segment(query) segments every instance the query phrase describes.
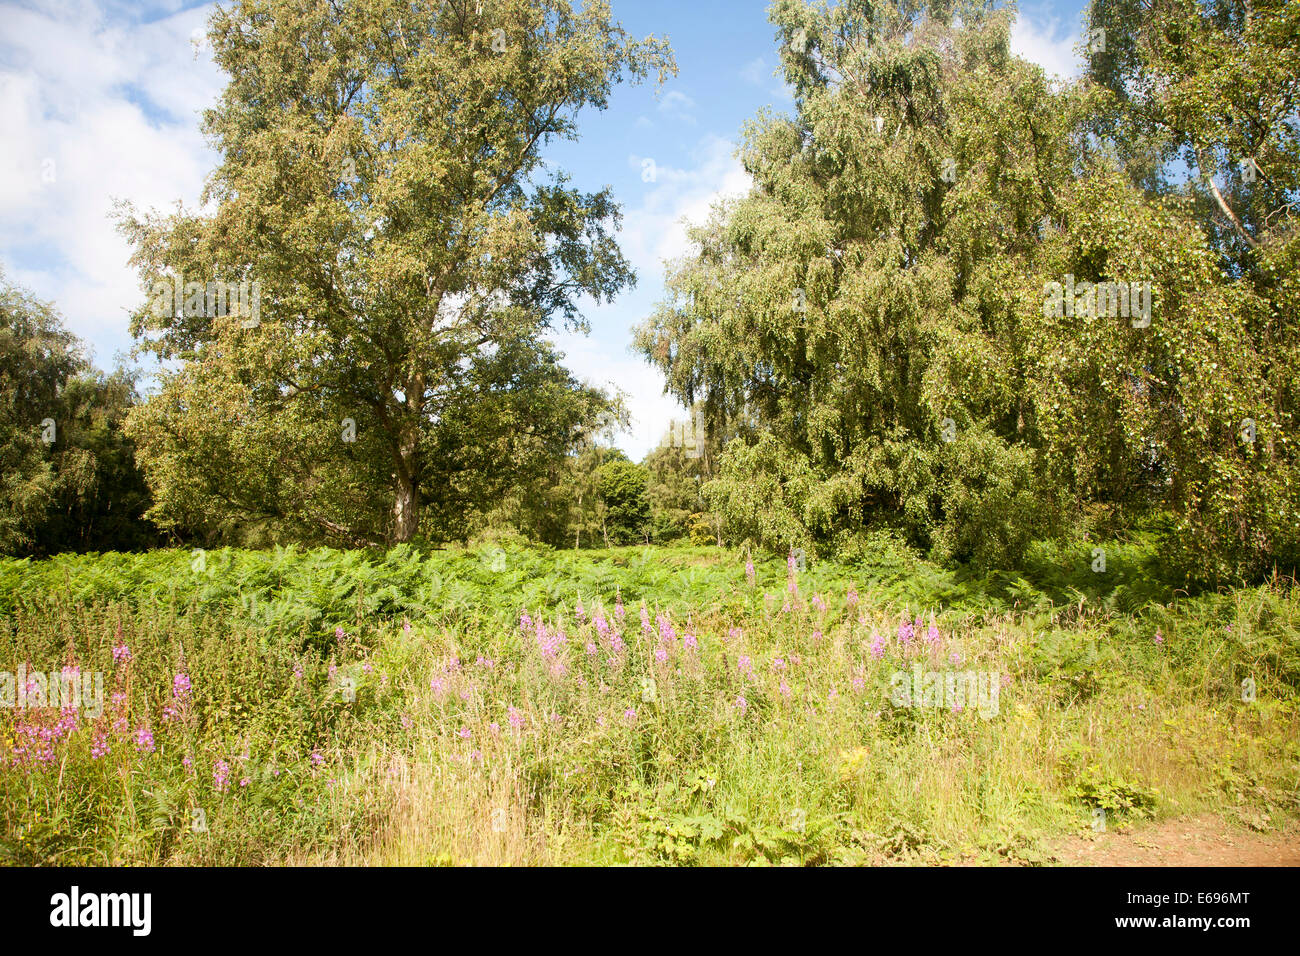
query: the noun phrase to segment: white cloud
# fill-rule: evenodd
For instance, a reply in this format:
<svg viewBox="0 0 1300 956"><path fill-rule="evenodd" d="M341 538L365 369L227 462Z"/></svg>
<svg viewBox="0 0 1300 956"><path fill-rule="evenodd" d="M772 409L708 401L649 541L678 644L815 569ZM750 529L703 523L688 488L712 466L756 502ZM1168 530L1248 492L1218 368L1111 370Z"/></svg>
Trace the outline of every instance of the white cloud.
<svg viewBox="0 0 1300 956"><path fill-rule="evenodd" d="M746 82L756 86L761 85L766 77L770 75L770 71L765 69L766 62L764 58L760 56L751 61L744 66L740 72L740 77Z"/></svg>
<svg viewBox="0 0 1300 956"><path fill-rule="evenodd" d="M672 90L665 94L658 106L658 111L673 119L692 125L696 125L696 120L691 112L695 107L695 101L687 95L677 90Z"/></svg>
<svg viewBox="0 0 1300 956"><path fill-rule="evenodd" d="M674 398L663 395L663 376L639 356L628 352L629 330L647 316L654 303L648 291L657 289L666 262L691 252L686 223L703 223L715 201L747 192L752 182L733 155L733 143L712 135L697 143L689 169L657 164L655 182L643 184L645 190L638 203L627 202L619 237L620 247L639 275L640 287L609 305L584 309L594 329L590 337L562 334L555 336L560 348L566 353L565 365L580 378L588 378L598 385L613 385L626 392L633 421L628 431L616 442L633 460L639 460L661 440L672 419L684 420L686 413ZM628 158L634 168L641 168L642 156Z"/></svg>
<svg viewBox="0 0 1300 956"><path fill-rule="evenodd" d="M659 274L664 260L673 259L689 251L685 219L697 224L705 219L712 204L723 196L744 194L751 187L751 179L734 155L735 144L710 134L698 144L692 155L695 165L687 170L655 162L655 182L644 184L647 190L639 204L625 210L620 242L625 254L639 271ZM634 167L641 168L643 161L654 158L634 156L629 159Z"/></svg>
<svg viewBox="0 0 1300 956"><path fill-rule="evenodd" d="M1077 26L1072 29L1063 26L1059 18L1041 15L1032 19L1022 10L1012 28L1010 36L1010 46L1012 53L1042 66L1048 75L1068 80L1081 74L1083 65L1074 48L1080 41L1080 31Z"/></svg>
<svg viewBox="0 0 1300 956"><path fill-rule="evenodd" d="M0 251L9 279L54 302L73 332L89 342L100 366L109 364L115 351L128 347L127 312L144 298L135 275L126 264L131 251L109 217L113 198L130 198L141 211L172 209L177 201L196 206L204 174L216 162L198 131L198 111L214 102L221 85L220 73L206 55L196 59L189 33L205 21L209 10L200 7L128 28L107 25L102 9L85 4L59 6L47 12L5 7L6 35L0 43L0 122L7 133L0 141Z"/></svg>

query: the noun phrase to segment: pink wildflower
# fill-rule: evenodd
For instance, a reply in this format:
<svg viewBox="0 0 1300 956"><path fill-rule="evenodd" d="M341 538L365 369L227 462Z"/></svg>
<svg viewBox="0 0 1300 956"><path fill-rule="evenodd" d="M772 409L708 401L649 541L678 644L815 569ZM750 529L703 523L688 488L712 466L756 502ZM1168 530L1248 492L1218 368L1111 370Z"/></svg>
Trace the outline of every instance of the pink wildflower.
<svg viewBox="0 0 1300 956"><path fill-rule="evenodd" d="M914 633L912 624L905 618L900 624L898 630L898 638L901 643L908 644L913 639Z"/></svg>
<svg viewBox="0 0 1300 956"><path fill-rule="evenodd" d="M155 744L152 732L147 725L141 724L138 728L136 734L136 747L138 751L145 753L153 753L155 750Z"/></svg>

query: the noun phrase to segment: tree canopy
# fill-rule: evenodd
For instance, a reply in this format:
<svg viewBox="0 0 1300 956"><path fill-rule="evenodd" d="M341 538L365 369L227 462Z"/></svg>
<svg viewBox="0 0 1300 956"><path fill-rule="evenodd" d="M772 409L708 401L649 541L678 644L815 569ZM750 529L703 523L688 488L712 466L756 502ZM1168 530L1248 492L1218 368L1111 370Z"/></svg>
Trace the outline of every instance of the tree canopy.
<svg viewBox="0 0 1300 956"><path fill-rule="evenodd" d="M125 416L138 399L133 374L120 370L108 376L92 368L79 341L66 329L54 308L8 282L0 271L0 490L0 553L55 554L63 551L124 550L156 543L156 530L140 519L150 499L124 428Z"/></svg>
<svg viewBox="0 0 1300 956"><path fill-rule="evenodd" d="M1157 6L1140 17L1093 8L1106 40L1093 44L1087 78L1060 88L1008 49L1012 11L981 4L846 1L833 7L781 0L771 7L786 78L797 94L792 116L764 112L748 125L739 152L754 188L694 231L696 251L673 267L668 298L637 332L638 347L666 376L671 394L702 407L710 435L734 432L705 491L733 535L778 547L828 548L871 526L889 526L944 559L1014 567L1033 538L1168 509L1172 558L1189 576L1210 579L1255 572L1280 556L1294 563L1300 514L1295 441L1297 334L1283 319L1294 300L1295 71L1277 48L1290 12L1275 4L1246 22L1194 4ZM1236 236L1193 179L1173 177L1150 147L1164 101L1177 113L1218 117L1227 108L1210 93L1236 72L1250 72L1259 111L1235 117L1236 130L1262 121L1270 132L1234 140L1220 117L1200 131L1164 129L1161 150L1248 151L1277 185L1256 196L1256 217ZM1199 36L1179 59L1164 37ZM1177 96L1165 56L1175 58L1187 92ZM1154 103L1115 90L1157 89Z"/></svg>
<svg viewBox="0 0 1300 956"><path fill-rule="evenodd" d="M161 520L220 530L236 525L362 541L411 540L425 511L432 534L445 534L445 522L543 471L613 409L611 397L573 381L543 335L554 321L585 329L577 298L609 299L635 279L612 237L620 216L609 190L584 194L542 163L542 147L556 137L575 139L579 110L605 108L613 83L675 70L664 41L629 39L600 0L574 8L567 0L517 0L333 3L274 0L239 3L212 15L208 40L230 83L202 126L222 158L203 192L215 213L140 214L124 206L119 219L152 300L133 319L143 346L171 364L157 393L131 420ZM229 308L242 282L244 310ZM232 288L224 309L215 292Z"/></svg>

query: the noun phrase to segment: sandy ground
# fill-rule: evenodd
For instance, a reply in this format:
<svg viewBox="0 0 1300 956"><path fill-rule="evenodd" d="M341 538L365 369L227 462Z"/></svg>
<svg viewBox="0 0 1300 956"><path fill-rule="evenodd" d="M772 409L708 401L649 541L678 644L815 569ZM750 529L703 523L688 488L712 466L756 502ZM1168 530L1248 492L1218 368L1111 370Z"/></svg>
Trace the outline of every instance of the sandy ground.
<svg viewBox="0 0 1300 956"><path fill-rule="evenodd" d="M1256 832L1230 823L1212 814L1167 821L1122 833L1108 832L1058 841L1050 850L1059 864L1078 866L1193 866L1240 866L1245 867L1300 866L1300 825L1292 823L1284 829Z"/></svg>

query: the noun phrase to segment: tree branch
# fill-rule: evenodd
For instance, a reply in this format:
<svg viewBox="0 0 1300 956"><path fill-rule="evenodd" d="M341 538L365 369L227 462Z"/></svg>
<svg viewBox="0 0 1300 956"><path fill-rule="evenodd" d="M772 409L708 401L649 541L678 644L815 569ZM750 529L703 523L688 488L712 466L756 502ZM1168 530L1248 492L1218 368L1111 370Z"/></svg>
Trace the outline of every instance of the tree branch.
<svg viewBox="0 0 1300 956"><path fill-rule="evenodd" d="M1202 150L1198 147L1194 147L1198 164L1201 169L1202 175L1221 211L1230 219L1237 231L1245 240L1252 249L1260 249L1260 244L1245 228L1242 222L1235 212L1230 208L1206 167L1202 154Z"/></svg>

